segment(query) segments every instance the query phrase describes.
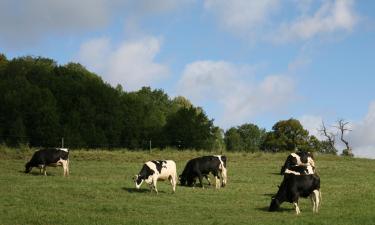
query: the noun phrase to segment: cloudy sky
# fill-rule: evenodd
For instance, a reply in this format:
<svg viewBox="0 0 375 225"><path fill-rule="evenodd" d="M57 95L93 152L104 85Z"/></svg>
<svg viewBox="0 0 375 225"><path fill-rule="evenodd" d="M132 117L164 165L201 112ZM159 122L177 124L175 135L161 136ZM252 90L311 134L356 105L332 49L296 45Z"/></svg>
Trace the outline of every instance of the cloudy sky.
<svg viewBox="0 0 375 225"><path fill-rule="evenodd" d="M202 106L210 118L214 118L215 124L225 129L245 123L254 123L269 130L276 121L292 118L298 118L312 134L316 134L322 120L329 126L340 118L350 122L352 131L347 135L357 156L375 157L375 1L367 0L230 0L97 0L0 0L0 50L9 58L27 55L50 57L62 64L72 61L79 62L114 86L120 84L128 91L133 91L145 86L162 89L172 96L182 95L188 97L195 105Z"/></svg>

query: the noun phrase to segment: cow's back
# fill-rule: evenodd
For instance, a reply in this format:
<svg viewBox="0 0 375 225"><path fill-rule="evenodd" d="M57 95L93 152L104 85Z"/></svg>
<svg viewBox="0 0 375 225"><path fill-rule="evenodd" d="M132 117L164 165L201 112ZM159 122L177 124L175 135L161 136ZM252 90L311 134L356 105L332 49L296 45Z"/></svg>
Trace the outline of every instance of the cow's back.
<svg viewBox="0 0 375 225"><path fill-rule="evenodd" d="M69 152L55 149L43 149L34 153L34 154L30 162L33 165L31 166L46 165L53 163L55 163L61 159L66 160L68 159Z"/></svg>
<svg viewBox="0 0 375 225"><path fill-rule="evenodd" d="M165 168L163 164L163 167L162 167L160 175L159 174L160 179L167 179L171 176L174 176L176 179L177 174L176 169L176 165L174 161L172 160L166 160Z"/></svg>
<svg viewBox="0 0 375 225"><path fill-rule="evenodd" d="M290 192L297 193L302 197L309 197L314 190L319 190L320 188L320 177L314 174L310 175L301 175L287 174L289 175L285 175L284 179L286 183L287 189Z"/></svg>

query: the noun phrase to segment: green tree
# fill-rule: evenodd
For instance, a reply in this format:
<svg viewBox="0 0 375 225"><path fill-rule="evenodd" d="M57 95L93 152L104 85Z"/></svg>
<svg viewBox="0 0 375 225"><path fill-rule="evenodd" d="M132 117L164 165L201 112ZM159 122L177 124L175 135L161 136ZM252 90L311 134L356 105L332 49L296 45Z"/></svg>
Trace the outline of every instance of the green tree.
<svg viewBox="0 0 375 225"><path fill-rule="evenodd" d="M307 130L305 130L299 121L292 118L288 120L283 120L278 122L273 126L271 131L267 133L261 148L262 150L275 152L284 151L294 151L297 149L304 149L309 148L309 134Z"/></svg>
<svg viewBox="0 0 375 225"><path fill-rule="evenodd" d="M165 134L168 141L168 145L182 149L212 149L212 140L215 140L213 121L208 119L204 112L202 112L197 108L192 107L188 108L181 108L175 113L168 116L166 124L164 128Z"/></svg>
<svg viewBox="0 0 375 225"><path fill-rule="evenodd" d="M228 130L225 134L225 141L227 150L232 151L236 150L239 151L249 151L253 152L259 150L261 145L262 144L266 133L265 129L260 129L257 125L253 124L244 124L235 128L233 127Z"/></svg>

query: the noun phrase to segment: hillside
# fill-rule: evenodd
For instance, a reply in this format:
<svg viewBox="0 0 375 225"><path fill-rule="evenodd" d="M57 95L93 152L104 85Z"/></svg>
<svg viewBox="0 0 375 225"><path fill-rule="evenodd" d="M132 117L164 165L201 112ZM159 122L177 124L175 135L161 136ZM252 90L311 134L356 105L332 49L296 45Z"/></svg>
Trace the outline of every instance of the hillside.
<svg viewBox="0 0 375 225"><path fill-rule="evenodd" d="M0 152L0 193L0 224L168 224L373 224L375 220L373 210L375 206L375 169L373 160L321 155L316 155L316 163L321 179L323 202L319 214L313 215L309 199L300 199L301 216L295 216L292 204L284 203L280 212L271 213L267 211L270 201L271 195L275 193L282 177L277 174L287 154L243 153L225 153L228 157L228 173L229 179L227 187L217 190L207 186L203 189L182 187L178 186L175 194L171 194L171 186L165 182L158 182L159 195L149 193L148 188L144 183L140 191L135 191L132 177L139 172L143 162L150 159L174 159L180 174L187 160L194 157L212 153L192 151L158 151L150 152L114 151L71 151L71 175L67 178L62 177L62 168L51 168L47 170L50 175L46 177L38 175L38 171L34 169L32 174L23 174L24 165L31 155L31 151L16 151L2 148Z"/></svg>

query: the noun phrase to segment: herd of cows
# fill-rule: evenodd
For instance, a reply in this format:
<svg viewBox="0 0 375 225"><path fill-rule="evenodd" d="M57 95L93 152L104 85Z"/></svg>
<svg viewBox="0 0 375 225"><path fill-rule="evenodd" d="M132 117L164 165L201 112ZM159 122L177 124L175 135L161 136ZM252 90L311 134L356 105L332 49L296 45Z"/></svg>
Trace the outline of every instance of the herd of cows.
<svg viewBox="0 0 375 225"><path fill-rule="evenodd" d="M176 163L172 160L154 160L144 163L139 173L133 177L136 188L139 189L143 182L149 184L151 192L154 190L158 194L157 185L157 181L162 180L169 180L172 186L173 191L175 193L178 179L181 186L196 186L197 178L201 187L203 188L203 178L206 178L210 186L211 184L208 175L211 174L215 177L215 188L224 187L227 183L227 158L223 155L213 155L211 156L204 156L192 159L188 161L181 175L177 176ZM303 151L299 151L289 155L281 169L280 174L284 176L277 193L273 196L269 207L269 211L277 211L283 202L288 202L293 204L295 208L296 214L300 214L300 210L298 204L299 197L310 197L313 207L313 212L317 213L321 202L320 179L315 170L315 163L311 153ZM25 164L25 173L29 173L33 167L39 168L41 173L47 176L46 169L47 166L62 166L64 171L64 176L69 176L69 151L65 148L46 148L35 152L30 161Z"/></svg>

